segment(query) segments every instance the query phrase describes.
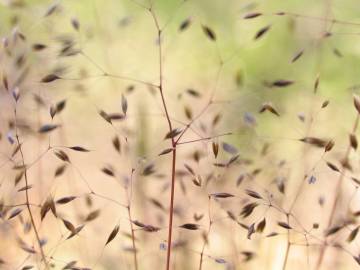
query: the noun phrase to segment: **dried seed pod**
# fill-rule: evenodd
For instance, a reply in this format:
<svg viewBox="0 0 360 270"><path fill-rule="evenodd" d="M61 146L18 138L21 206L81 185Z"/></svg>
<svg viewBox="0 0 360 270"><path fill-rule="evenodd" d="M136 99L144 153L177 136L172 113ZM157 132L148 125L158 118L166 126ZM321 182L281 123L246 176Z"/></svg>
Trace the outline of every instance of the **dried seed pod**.
<svg viewBox="0 0 360 270"><path fill-rule="evenodd" d="M147 176L148 176L154 173L155 171L155 166L154 164L150 164L146 166L145 167L142 172L142 175Z"/></svg>
<svg viewBox="0 0 360 270"><path fill-rule="evenodd" d="M112 140L112 144L115 149L118 153L121 153L121 144L120 140L118 136L115 136Z"/></svg>
<svg viewBox="0 0 360 270"><path fill-rule="evenodd" d="M42 126L41 126L38 131L40 133L47 133L54 130L59 127L59 125L51 124L47 124Z"/></svg>
<svg viewBox="0 0 360 270"><path fill-rule="evenodd" d="M48 9L46 11L44 15L44 17L47 17L51 15L57 11L59 7L60 6L56 3L55 3L51 5L50 5Z"/></svg>
<svg viewBox="0 0 360 270"><path fill-rule="evenodd" d="M203 25L202 26L203 31L208 38L212 41L216 41L216 36L213 30L207 26Z"/></svg>
<svg viewBox="0 0 360 270"><path fill-rule="evenodd" d="M344 227L342 226L336 225L330 228L325 232L325 236L327 237L336 233L342 229Z"/></svg>
<svg viewBox="0 0 360 270"><path fill-rule="evenodd" d="M318 93L317 92L319 86L320 80L320 74L318 74L315 81L314 86L314 93Z"/></svg>
<svg viewBox="0 0 360 270"><path fill-rule="evenodd" d="M259 39L263 36L270 30L271 26L272 25L268 25L264 27L259 30L254 37L254 40L258 40Z"/></svg>
<svg viewBox="0 0 360 270"><path fill-rule="evenodd" d="M107 240L105 245L109 244L116 236L118 233L120 228L118 224L117 227L116 225L110 234Z"/></svg>
<svg viewBox="0 0 360 270"><path fill-rule="evenodd" d="M99 113L100 116L106 121L111 124L112 124L111 118L110 115L105 112L106 111L100 110Z"/></svg>
<svg viewBox="0 0 360 270"><path fill-rule="evenodd" d="M268 111L276 115L276 116L280 116L280 115L276 109L269 103L264 103L261 107L259 111L261 113L266 112L264 111Z"/></svg>
<svg viewBox="0 0 360 270"><path fill-rule="evenodd" d="M211 197L218 198L225 198L234 197L234 195L229 193L221 192L220 193L216 193L210 194Z"/></svg>
<svg viewBox="0 0 360 270"><path fill-rule="evenodd" d="M217 159L219 147L218 143L214 142L212 144L212 148L215 159L216 157Z"/></svg>
<svg viewBox="0 0 360 270"><path fill-rule="evenodd" d="M359 227L357 227L351 231L347 239L347 242L352 242L356 237L358 233L359 229Z"/></svg>
<svg viewBox="0 0 360 270"><path fill-rule="evenodd" d="M126 115L128 107L128 103L126 98L123 94L121 97L121 105L122 111L124 114L125 115Z"/></svg>
<svg viewBox="0 0 360 270"><path fill-rule="evenodd" d="M251 215L253 211L258 205L258 204L253 202L253 203L246 204L242 209L241 213L239 214L245 218Z"/></svg>
<svg viewBox="0 0 360 270"><path fill-rule="evenodd" d="M68 155L62 150L57 150L59 151L55 151L54 154L61 160L65 162L69 162L70 164L70 159Z"/></svg>
<svg viewBox="0 0 360 270"><path fill-rule="evenodd" d="M327 166L332 170L338 172L340 172L339 168L337 166L330 162L326 162Z"/></svg>
<svg viewBox="0 0 360 270"><path fill-rule="evenodd" d="M181 23L179 27L179 31L182 31L180 32L184 31L190 26L191 22L191 18L188 18L186 19Z"/></svg>
<svg viewBox="0 0 360 270"><path fill-rule="evenodd" d="M42 78L41 82L45 83L49 83L62 78L60 78L60 77L55 74L49 74Z"/></svg>
<svg viewBox="0 0 360 270"><path fill-rule="evenodd" d="M109 176L113 177L115 176L115 172L112 166L110 165L107 166L102 168L101 171L105 174Z"/></svg>
<svg viewBox="0 0 360 270"><path fill-rule="evenodd" d="M79 146L72 146L74 147L69 147L69 149L80 152L89 152L91 151L83 147Z"/></svg>
<svg viewBox="0 0 360 270"><path fill-rule="evenodd" d="M77 31L79 31L80 27L80 24L77 18L73 17L72 19L71 17L71 24L73 28Z"/></svg>
<svg viewBox="0 0 360 270"><path fill-rule="evenodd" d="M92 211L86 216L85 221L88 222L95 220L100 214L100 210L99 209L97 210Z"/></svg>
<svg viewBox="0 0 360 270"><path fill-rule="evenodd" d="M315 137L305 137L299 140L299 141L309 144L319 147L321 147L321 148L326 146L329 142L327 140Z"/></svg>
<svg viewBox="0 0 360 270"><path fill-rule="evenodd" d="M258 192L251 190L248 189L245 191L247 195L256 199L262 199L262 197Z"/></svg>
<svg viewBox="0 0 360 270"><path fill-rule="evenodd" d="M189 223L185 223L187 224L184 224L178 227L189 230L197 230L199 229L199 225L197 224Z"/></svg>
<svg viewBox="0 0 360 270"><path fill-rule="evenodd" d="M54 176L57 177L61 176L65 171L67 167L66 164L63 164L56 168Z"/></svg>
<svg viewBox="0 0 360 270"><path fill-rule="evenodd" d="M9 87L8 80L6 74L3 74L2 80L4 87L7 91L9 91Z"/></svg>
<svg viewBox="0 0 360 270"><path fill-rule="evenodd" d="M11 212L9 218L8 216L8 220L9 220L19 215L23 210L24 209L18 208L15 209Z"/></svg>
<svg viewBox="0 0 360 270"><path fill-rule="evenodd" d="M32 49L35 51L40 51L45 49L48 47L44 44L38 43L36 43L32 45Z"/></svg>
<svg viewBox="0 0 360 270"><path fill-rule="evenodd" d="M262 15L262 13L256 12L252 13L250 13L244 16L244 19L251 19L256 18Z"/></svg>
<svg viewBox="0 0 360 270"><path fill-rule="evenodd" d="M56 203L59 204L66 204L76 199L78 197L74 196L67 196L69 197L64 197L57 200Z"/></svg>
<svg viewBox="0 0 360 270"><path fill-rule="evenodd" d="M179 135L180 133L181 135L182 130L177 128L175 129L174 129L170 131L165 135L165 139L171 139Z"/></svg>
<svg viewBox="0 0 360 270"><path fill-rule="evenodd" d="M70 239L76 235L80 233L80 232L84 227L86 225L81 225L77 227L76 227L74 231L74 232L71 233L66 239L66 240Z"/></svg>
<svg viewBox="0 0 360 270"><path fill-rule="evenodd" d="M331 140L326 144L325 148L325 152L327 152L332 151L330 150L334 147L334 143L335 144L333 140Z"/></svg>
<svg viewBox="0 0 360 270"><path fill-rule="evenodd" d="M228 143L224 142L223 141L222 146L223 150L228 153L234 155L238 153L238 151L236 147Z"/></svg>
<svg viewBox="0 0 360 270"><path fill-rule="evenodd" d="M302 50L300 51L294 55L294 56L291 61L291 63L293 63L297 61L299 59L300 59L304 52L304 50Z"/></svg>
<svg viewBox="0 0 360 270"><path fill-rule="evenodd" d="M201 94L197 91L193 89L187 89L186 92L187 93L192 96L197 98L201 97Z"/></svg>
<svg viewBox="0 0 360 270"><path fill-rule="evenodd" d="M74 233L76 229L74 225L69 221L65 219L62 220L65 227L72 233Z"/></svg>
<svg viewBox="0 0 360 270"><path fill-rule="evenodd" d="M357 138L355 134L353 133L352 132L349 136L350 144L353 149L356 150L358 146Z"/></svg>
<svg viewBox="0 0 360 270"><path fill-rule="evenodd" d="M247 237L250 241L251 239L251 237L254 232L255 234L255 223L253 223L249 226L248 230Z"/></svg>
<svg viewBox="0 0 360 270"><path fill-rule="evenodd" d="M293 228L287 223L283 222L278 222L277 224L281 227L289 230Z"/></svg>
<svg viewBox="0 0 360 270"><path fill-rule="evenodd" d="M165 149L159 153L159 156L168 154L169 153L173 151L173 148L169 148Z"/></svg>
<svg viewBox="0 0 360 270"><path fill-rule="evenodd" d="M295 82L291 80L280 79L282 80L277 80L272 83L271 85L275 87L286 87L291 85Z"/></svg>
<svg viewBox="0 0 360 270"><path fill-rule="evenodd" d="M191 108L187 106L185 106L184 109L185 115L187 118L187 119L191 120L193 116L193 114Z"/></svg>
<svg viewBox="0 0 360 270"><path fill-rule="evenodd" d="M323 102L321 106L321 108L326 108L328 106L329 102L328 100L327 100Z"/></svg>
<svg viewBox="0 0 360 270"><path fill-rule="evenodd" d="M266 224L266 220L264 217L263 220L261 222L260 221L256 227L256 232L261 233L264 231Z"/></svg>
<svg viewBox="0 0 360 270"><path fill-rule="evenodd" d="M353 95L353 99L354 105L358 113L360 114L360 97L357 95Z"/></svg>

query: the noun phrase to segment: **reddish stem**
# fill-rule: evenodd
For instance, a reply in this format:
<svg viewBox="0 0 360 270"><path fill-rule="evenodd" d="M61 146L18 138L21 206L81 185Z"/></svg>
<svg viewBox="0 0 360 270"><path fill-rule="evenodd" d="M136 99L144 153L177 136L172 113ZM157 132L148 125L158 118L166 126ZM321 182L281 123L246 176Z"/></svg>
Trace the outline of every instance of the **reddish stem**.
<svg viewBox="0 0 360 270"><path fill-rule="evenodd" d="M171 142L173 150L172 153L171 181L170 201L169 206L169 211L168 234L168 240L167 253L166 266L166 270L170 270L171 257L172 235L173 218L174 210L175 185L176 156L176 148L177 144L174 138L171 138ZM151 14L155 24L157 31L158 35L159 49L159 90L166 118L168 124L169 132L173 131L171 119L169 115L164 95L163 90L163 75L162 52L162 43L161 41L162 31L160 27L156 16L151 7L149 11Z"/></svg>

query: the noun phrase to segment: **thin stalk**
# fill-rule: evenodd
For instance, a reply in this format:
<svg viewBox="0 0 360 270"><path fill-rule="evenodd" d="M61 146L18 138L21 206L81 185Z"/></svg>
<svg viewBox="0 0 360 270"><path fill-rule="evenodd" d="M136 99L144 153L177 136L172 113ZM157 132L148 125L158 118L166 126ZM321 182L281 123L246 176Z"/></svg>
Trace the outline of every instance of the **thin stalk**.
<svg viewBox="0 0 360 270"><path fill-rule="evenodd" d="M172 153L171 178L171 186L170 195L169 210L168 233L168 239L166 263L166 270L170 270L171 257L172 235L173 220L174 210L175 184L176 157L176 150L177 144L172 136L171 140L172 148L173 148ZM159 66L159 90L162 102L163 107L168 125L169 132L173 131L171 119L169 115L163 91L163 75L162 52L162 43L161 39L162 35L162 30L159 25L157 18L154 12L151 7L148 9L154 21L157 31L157 36L159 44L158 43Z"/></svg>
<svg viewBox="0 0 360 270"><path fill-rule="evenodd" d="M130 221L131 235L133 251L134 256L133 257L134 262L135 270L138 270L137 250L136 248L135 237L133 225L132 221L132 217L130 208L130 204L127 208L128 213L128 217Z"/></svg>
<svg viewBox="0 0 360 270"><path fill-rule="evenodd" d="M43 261L44 261L45 267L46 270L49 269L49 265L45 255L45 253L42 246L40 237L36 225L30 205L30 201L29 196L28 189L25 189L26 202L26 206L34 232L40 251L41 256ZM19 138L17 124L17 110L15 106L15 135L17 143L19 146L19 150L21 157L22 166L24 167L24 172L25 184L27 188L28 186L28 180L27 169L25 163L24 155L22 147L22 145Z"/></svg>
<svg viewBox="0 0 360 270"><path fill-rule="evenodd" d="M314 104L318 86L315 86L316 82L314 85L314 89L312 99L311 98L312 105L310 109L310 120L306 128L306 136L308 136L309 135L314 122L313 113L314 115ZM296 192L295 198L290 206L288 213L291 214L293 209L299 198L307 182L307 173L305 171L304 176L299 187ZM327 25L329 21L329 10L330 12L329 6L330 6L328 1L327 0L326 10L325 10L324 27L323 32L326 33L327 31ZM321 52L318 59L317 60L317 69L320 70L321 68L322 56ZM286 266L286 260L288 259L290 246L288 242L288 248L286 252L285 262L284 263ZM308 150L308 146L305 146L303 154L304 159L305 159ZM323 39L319 39L316 43L319 48L320 48L323 42ZM306 163L304 160L304 166L305 170L306 170ZM319 72L318 75L318 80L319 78L320 74ZM323 157L325 153L325 151L322 156Z"/></svg>
<svg viewBox="0 0 360 270"><path fill-rule="evenodd" d="M288 229L287 236L287 245L286 249L285 256L283 263L282 270L285 270L286 268L289 255L291 245L290 240L290 232ZM286 215L287 219L287 223L289 224L289 214L287 213Z"/></svg>
<svg viewBox="0 0 360 270"><path fill-rule="evenodd" d="M166 268L166 270L169 270L170 268L171 254L172 236L173 216L175 188L175 178L176 158L176 148L174 148L172 156L172 168L171 185L170 204L169 220L168 237L167 257Z"/></svg>
<svg viewBox="0 0 360 270"><path fill-rule="evenodd" d="M208 206L209 224L208 229L205 235L204 236L204 240L201 253L200 253L199 270L202 270L203 261L203 257L206 245L207 245L208 237L208 236L210 233L210 232L213 222L211 218L211 202L211 198L209 195L208 200Z"/></svg>
<svg viewBox="0 0 360 270"><path fill-rule="evenodd" d="M285 258L283 263L282 270L285 270L287 265L288 257L291 245L292 244L288 241L286 249Z"/></svg>
<svg viewBox="0 0 360 270"><path fill-rule="evenodd" d="M287 12L277 12L279 13L271 14L269 15L274 15L279 16L280 13L280 16L285 15L296 18L302 18L306 19L315 20L333 23L334 24L358 26L360 26L360 23L348 21L340 20L336 19L332 19L327 16L324 18L325 17L320 17L305 15L297 13Z"/></svg>
<svg viewBox="0 0 360 270"><path fill-rule="evenodd" d="M131 207L132 189L133 174L134 170L132 170L130 181L130 195L129 197L128 188L126 188L126 194L128 202L127 208L128 218L130 222L131 235L133 251L134 256L133 257L134 262L135 270L138 270L137 250L136 248L135 237L134 229L132 221Z"/></svg>

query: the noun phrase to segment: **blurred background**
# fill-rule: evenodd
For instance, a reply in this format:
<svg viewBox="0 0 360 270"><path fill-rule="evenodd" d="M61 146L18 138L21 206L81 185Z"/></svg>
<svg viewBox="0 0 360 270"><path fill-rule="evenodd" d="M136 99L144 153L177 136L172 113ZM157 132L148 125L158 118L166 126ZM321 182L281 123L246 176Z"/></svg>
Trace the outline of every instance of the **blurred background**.
<svg viewBox="0 0 360 270"><path fill-rule="evenodd" d="M167 243L171 166L170 139L163 139L169 131L158 87L160 74L159 47L161 42L163 91L173 127L185 131L177 147L176 178L172 263L171 269L357 269L360 254L357 234L359 203L358 185L359 159L356 142L358 114L353 104L353 95L359 93L360 48L358 42L360 32L359 5L353 0L292 1L150 0L80 0L74 1L0 0L0 32L2 40L0 55L2 82L0 89L0 150L1 269L46 269L41 253L41 248L52 269L165 269ZM34 217L42 248L37 241L27 207L27 202ZM244 214L244 208L255 201L256 205L249 215ZM315 267L325 246L322 268ZM198 225L193 231L179 226L190 223ZM153 226L157 229L150 233L143 224ZM260 198L249 195L247 189L256 192ZM159 40L155 20L162 31ZM291 229L279 226L284 221ZM323 151L333 141L331 150Z"/></svg>

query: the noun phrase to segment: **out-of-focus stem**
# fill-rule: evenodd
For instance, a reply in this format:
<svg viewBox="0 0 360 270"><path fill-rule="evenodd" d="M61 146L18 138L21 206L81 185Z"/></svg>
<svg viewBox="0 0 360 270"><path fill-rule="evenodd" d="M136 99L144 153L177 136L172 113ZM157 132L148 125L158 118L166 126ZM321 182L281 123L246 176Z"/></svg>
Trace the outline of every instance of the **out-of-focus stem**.
<svg viewBox="0 0 360 270"><path fill-rule="evenodd" d="M45 267L46 270L49 269L49 265L45 255L45 253L42 246L40 237L36 225L30 205L30 201L29 197L28 188L25 189L26 202L26 206L34 232L39 248L42 259L44 261ZM25 163L23 150L20 141L18 133L17 122L17 110L15 106L15 135L17 143L19 147L19 153L20 151L22 165L24 168L24 170L25 186L28 187L28 178L26 165Z"/></svg>
<svg viewBox="0 0 360 270"><path fill-rule="evenodd" d="M335 211L339 200L341 196L341 190L342 184L344 177L344 172L339 175L336 186L335 191L335 198L332 205L330 214L329 219L327 225L327 227L331 226L332 223L335 216ZM320 250L320 254L317 261L316 268L314 269L318 270L321 269L326 249L327 249L327 245L323 245ZM352 131L352 133L355 133L358 127L360 116L360 114L358 113L355 120ZM351 144L349 144L347 148L343 159L345 163L347 162L351 149ZM342 163L341 168L341 172L345 169L345 165L346 164Z"/></svg>

